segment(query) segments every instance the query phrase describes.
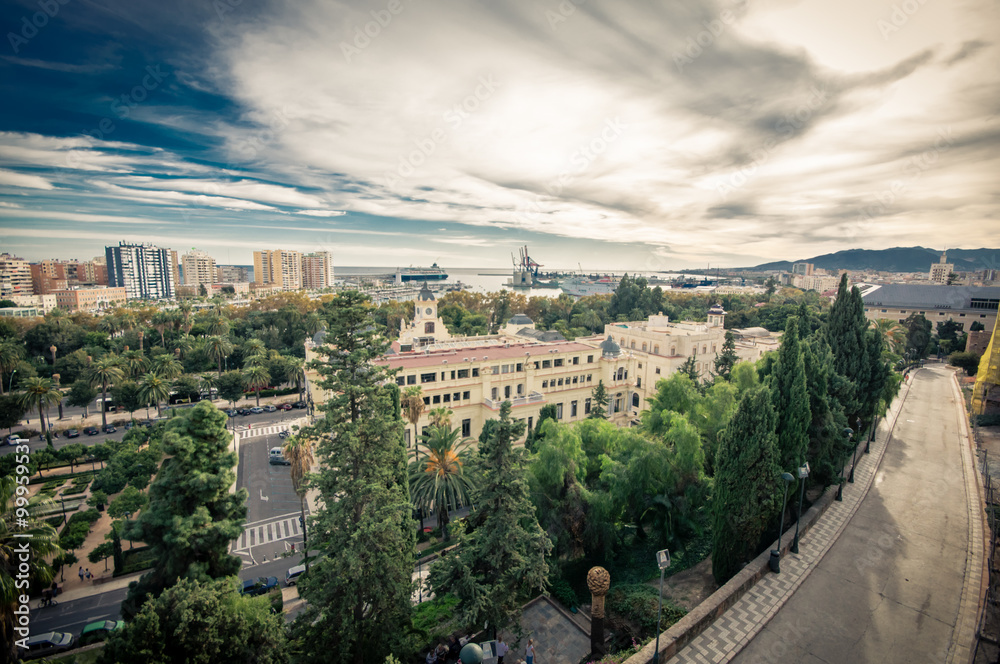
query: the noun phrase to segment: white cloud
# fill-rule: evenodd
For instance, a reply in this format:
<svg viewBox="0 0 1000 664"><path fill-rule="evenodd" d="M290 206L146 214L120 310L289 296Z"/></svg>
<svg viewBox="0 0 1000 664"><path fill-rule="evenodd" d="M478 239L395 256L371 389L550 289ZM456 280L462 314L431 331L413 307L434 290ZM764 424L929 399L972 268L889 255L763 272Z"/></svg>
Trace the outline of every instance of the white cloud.
<svg viewBox="0 0 1000 664"><path fill-rule="evenodd" d="M21 173L4 169L0 169L0 186L4 185L27 188L49 190L54 188L51 182L42 177L25 173Z"/></svg>

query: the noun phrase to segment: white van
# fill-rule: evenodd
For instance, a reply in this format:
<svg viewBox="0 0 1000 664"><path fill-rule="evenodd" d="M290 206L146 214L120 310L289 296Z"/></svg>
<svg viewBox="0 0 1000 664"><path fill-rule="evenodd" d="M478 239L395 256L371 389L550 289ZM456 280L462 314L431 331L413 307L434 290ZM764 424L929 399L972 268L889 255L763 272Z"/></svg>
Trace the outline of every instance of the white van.
<svg viewBox="0 0 1000 664"><path fill-rule="evenodd" d="M287 569L285 577L285 582L286 586L292 586L296 584L298 577L302 575L306 570L305 565L300 565Z"/></svg>
<svg viewBox="0 0 1000 664"><path fill-rule="evenodd" d="M290 465L290 462L285 459L281 447L271 447L269 454L269 463L272 465Z"/></svg>

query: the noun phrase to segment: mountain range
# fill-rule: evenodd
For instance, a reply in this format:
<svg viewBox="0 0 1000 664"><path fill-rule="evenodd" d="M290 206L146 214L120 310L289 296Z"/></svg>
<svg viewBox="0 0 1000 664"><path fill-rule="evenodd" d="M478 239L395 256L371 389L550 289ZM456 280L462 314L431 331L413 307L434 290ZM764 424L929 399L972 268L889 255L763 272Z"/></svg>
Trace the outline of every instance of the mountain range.
<svg viewBox="0 0 1000 664"><path fill-rule="evenodd" d="M746 269L760 271L790 271L793 262L802 262L811 263L817 268L832 270L844 269L849 270L872 270L894 272L928 272L931 264L939 262L942 251L933 248L917 247L899 247L881 250L852 249L791 261L779 261L762 264ZM982 248L978 249L951 249L947 251L947 262L953 263L955 272L973 272L988 269L1000 269L1000 249Z"/></svg>

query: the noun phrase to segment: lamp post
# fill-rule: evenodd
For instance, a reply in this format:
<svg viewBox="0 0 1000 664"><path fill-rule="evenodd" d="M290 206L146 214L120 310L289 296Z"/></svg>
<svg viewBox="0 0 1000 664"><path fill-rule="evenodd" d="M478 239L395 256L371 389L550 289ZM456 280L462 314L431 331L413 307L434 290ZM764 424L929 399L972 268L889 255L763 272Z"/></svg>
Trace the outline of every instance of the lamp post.
<svg viewBox="0 0 1000 664"><path fill-rule="evenodd" d="M858 448L858 444L855 444L854 448L852 466L848 480L851 484L854 482L854 478L857 454ZM852 430L852 433L855 437L858 433L860 422L857 417L855 420L855 426Z"/></svg>
<svg viewBox="0 0 1000 664"><path fill-rule="evenodd" d="M838 485L838 489L837 494L835 498L836 501L843 501L843 486L844 482L843 473L843 464L841 464L841 469L839 470L840 480ZM850 428L844 428L843 431L844 434L848 439L849 442L853 432Z"/></svg>
<svg viewBox="0 0 1000 664"><path fill-rule="evenodd" d="M772 572L780 573L781 542L785 508L787 500L788 485L795 479L789 472L782 472L781 479L785 481L784 497L782 503L782 509L779 518L777 549L772 549L770 554L769 565Z"/></svg>
<svg viewBox="0 0 1000 664"><path fill-rule="evenodd" d="M658 664L659 660L659 642L662 607L662 587L665 571L670 565L670 559L669 550L665 549L657 552L656 557L659 568L661 573L660 576L659 602L658 611L656 644L652 660L652 664Z"/></svg>
<svg viewBox="0 0 1000 664"><path fill-rule="evenodd" d="M9 380L8 387L8 392L10 392L12 388L12 384L14 376L17 372L17 371L16 367L11 373ZM0 386L2 386L2 383L0 383Z"/></svg>
<svg viewBox="0 0 1000 664"><path fill-rule="evenodd" d="M873 419L867 436L866 437L866 446L863 453L867 454L870 453L870 444L873 437L878 419L878 415L873 415Z"/></svg>
<svg viewBox="0 0 1000 664"><path fill-rule="evenodd" d="M798 544L799 540L799 524L801 517L802 506L803 502L805 481L808 478L810 470L808 462L799 467L797 475L800 482L800 495L796 523L796 528L792 545L790 549L791 553L799 554Z"/></svg>

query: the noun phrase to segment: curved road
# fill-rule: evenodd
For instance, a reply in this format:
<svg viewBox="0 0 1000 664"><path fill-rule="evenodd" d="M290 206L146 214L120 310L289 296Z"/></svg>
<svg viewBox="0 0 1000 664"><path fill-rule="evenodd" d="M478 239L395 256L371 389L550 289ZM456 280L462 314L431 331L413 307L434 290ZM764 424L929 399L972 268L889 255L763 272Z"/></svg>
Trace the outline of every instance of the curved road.
<svg viewBox="0 0 1000 664"><path fill-rule="evenodd" d="M969 548L970 518L978 518L976 502L970 503L961 445L967 445L961 420L963 413L949 368L933 365L910 376L913 382L869 492L842 534L786 604L732 661L747 664L762 662L841 663L939 663L947 661L959 616Z"/></svg>

